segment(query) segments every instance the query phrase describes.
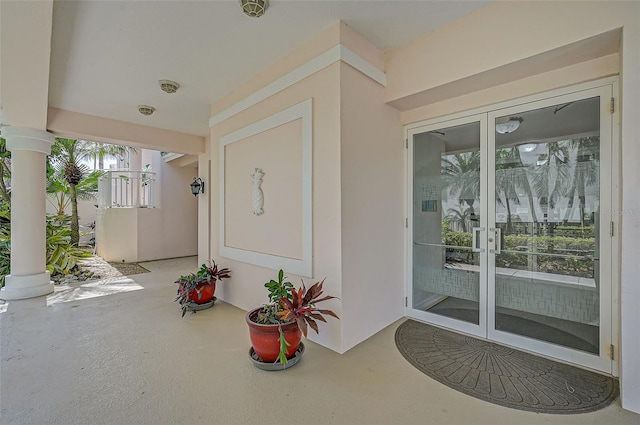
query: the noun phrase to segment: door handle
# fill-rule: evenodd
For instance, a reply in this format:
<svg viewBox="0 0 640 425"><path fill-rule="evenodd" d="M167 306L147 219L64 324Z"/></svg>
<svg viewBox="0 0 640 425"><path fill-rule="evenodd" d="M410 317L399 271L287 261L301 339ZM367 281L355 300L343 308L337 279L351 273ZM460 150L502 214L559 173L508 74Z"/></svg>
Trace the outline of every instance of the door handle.
<svg viewBox="0 0 640 425"><path fill-rule="evenodd" d="M483 251L479 246L479 234L481 230L485 229L481 227L474 227L472 230L472 251L475 252L483 252Z"/></svg>
<svg viewBox="0 0 640 425"><path fill-rule="evenodd" d="M496 228L494 229L495 233L495 251L496 255L501 253L502 241L502 237L501 230L500 228Z"/></svg>

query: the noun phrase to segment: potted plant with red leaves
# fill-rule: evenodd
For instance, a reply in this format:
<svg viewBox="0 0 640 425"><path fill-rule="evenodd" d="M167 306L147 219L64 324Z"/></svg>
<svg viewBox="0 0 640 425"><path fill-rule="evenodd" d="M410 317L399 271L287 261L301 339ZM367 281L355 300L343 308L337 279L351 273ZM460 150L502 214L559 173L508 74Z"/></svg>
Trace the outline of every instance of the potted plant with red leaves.
<svg viewBox="0 0 640 425"><path fill-rule="evenodd" d="M193 313L201 309L211 307L215 299L214 295L216 286L216 281L230 277L230 270L226 268L219 269L215 261L213 259L203 264L197 272L186 275L182 275L175 283L179 284L175 301L178 301L181 306L183 317L188 309Z"/></svg>
<svg viewBox="0 0 640 425"><path fill-rule="evenodd" d="M280 366L270 370L287 368L287 362L296 356L301 343L301 335L307 336L307 331L309 327L317 333L319 332L317 321L326 322L325 314L340 319L332 310L317 309L316 304L337 297L329 296L322 296L324 280L315 283L307 289L302 281L302 287L296 290L291 282L285 281L283 270L279 270L278 280L271 280L264 285L269 291L269 303L247 313L246 320L249 327L252 346L252 350L258 358L253 360L259 368L261 363L267 364L272 363Z"/></svg>

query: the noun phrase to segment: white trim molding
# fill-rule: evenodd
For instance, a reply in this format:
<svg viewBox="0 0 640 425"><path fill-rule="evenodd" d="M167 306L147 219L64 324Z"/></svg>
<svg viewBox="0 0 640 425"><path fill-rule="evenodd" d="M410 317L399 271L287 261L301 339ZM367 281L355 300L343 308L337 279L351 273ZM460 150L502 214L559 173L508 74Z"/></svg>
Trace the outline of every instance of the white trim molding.
<svg viewBox="0 0 640 425"><path fill-rule="evenodd" d="M55 136L52 134L46 131L30 128L5 126L0 129L1 131L2 137L6 139L6 147L8 151L25 150L34 151L43 153L47 155L51 154L51 147L55 141Z"/></svg>
<svg viewBox="0 0 640 425"><path fill-rule="evenodd" d="M165 163L178 159L185 156L185 154L179 153L164 152L161 156Z"/></svg>
<svg viewBox="0 0 640 425"><path fill-rule="evenodd" d="M312 257L312 99L308 99L302 102L255 123L242 128L221 138L219 146L219 215L220 219L219 228L219 252L221 256L232 259L269 268L274 270L283 269L291 273L310 278L313 276ZM225 147L230 144L236 142L296 120L302 119L302 132L301 136L302 152L302 259L297 259L225 246Z"/></svg>
<svg viewBox="0 0 640 425"><path fill-rule="evenodd" d="M386 88L386 74L382 71L356 53L344 46L340 44L331 48L297 68L281 77L247 97L215 115L210 118L209 123L209 128L237 114L287 88L334 63L338 61L342 61L378 83Z"/></svg>

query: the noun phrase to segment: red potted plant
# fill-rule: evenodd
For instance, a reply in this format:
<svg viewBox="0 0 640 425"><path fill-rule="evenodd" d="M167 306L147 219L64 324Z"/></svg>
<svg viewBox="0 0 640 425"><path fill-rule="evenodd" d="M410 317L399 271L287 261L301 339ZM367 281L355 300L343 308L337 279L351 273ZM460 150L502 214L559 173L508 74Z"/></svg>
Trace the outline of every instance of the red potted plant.
<svg viewBox="0 0 640 425"><path fill-rule="evenodd" d="M195 313L197 309L196 306L201 306L213 302L216 285L216 281L221 279L230 277L230 270L227 268L219 269L214 260L211 260L206 263L203 263L197 273L192 273L181 276L175 283L179 284L175 301L178 301L181 306L183 317L188 309Z"/></svg>
<svg viewBox="0 0 640 425"><path fill-rule="evenodd" d="M317 282L307 289L304 284L297 291L291 283L285 280L283 270L279 270L278 281L272 280L264 284L269 292L270 303L246 313L246 321L249 327L253 350L262 363L279 363L285 368L288 360L294 357L300 345L302 335L307 336L307 330L310 326L317 334L319 330L317 321L326 322L324 314L340 319L333 311L318 309L314 304L337 297L329 296L322 296L322 288L324 281Z"/></svg>

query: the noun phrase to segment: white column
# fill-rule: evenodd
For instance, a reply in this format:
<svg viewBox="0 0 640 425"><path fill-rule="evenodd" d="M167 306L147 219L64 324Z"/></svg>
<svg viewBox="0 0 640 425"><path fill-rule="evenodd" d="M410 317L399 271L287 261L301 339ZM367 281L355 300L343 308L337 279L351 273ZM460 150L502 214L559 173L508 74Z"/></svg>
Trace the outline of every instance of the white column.
<svg viewBox="0 0 640 425"><path fill-rule="evenodd" d="M45 203L46 159L55 140L53 135L45 131L27 128L4 127L0 130L7 143L7 149L12 152L11 221L11 274L6 276L5 285L0 291L0 299L7 300L23 299L41 296L53 292L53 284L50 279L50 275L46 268L46 207Z"/></svg>

